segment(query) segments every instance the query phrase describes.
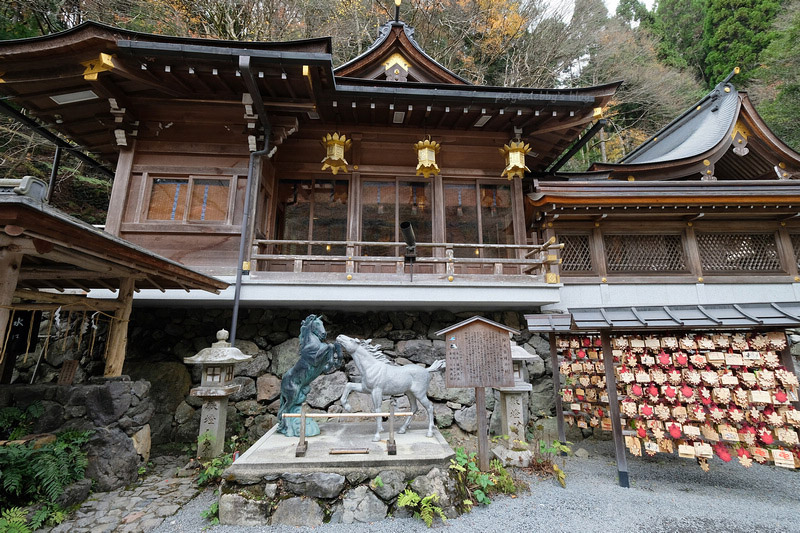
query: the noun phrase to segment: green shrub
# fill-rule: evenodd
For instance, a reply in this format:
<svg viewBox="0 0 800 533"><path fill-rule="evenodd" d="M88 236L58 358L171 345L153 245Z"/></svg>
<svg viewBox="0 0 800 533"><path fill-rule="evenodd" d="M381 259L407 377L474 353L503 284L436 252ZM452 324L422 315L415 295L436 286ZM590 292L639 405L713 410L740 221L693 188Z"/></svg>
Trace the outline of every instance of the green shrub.
<svg viewBox="0 0 800 533"><path fill-rule="evenodd" d="M44 411L42 404L37 400L23 410L16 407L7 407L0 409L0 439L5 440L16 440L30 433L33 421L42 415Z"/></svg>
<svg viewBox="0 0 800 533"><path fill-rule="evenodd" d="M213 502L209 507L201 512L201 517L209 521L211 525L219 525L219 500Z"/></svg>
<svg viewBox="0 0 800 533"><path fill-rule="evenodd" d="M30 533L31 529L28 527L27 518L28 510L17 507L11 507L3 510L0 514L0 533Z"/></svg>

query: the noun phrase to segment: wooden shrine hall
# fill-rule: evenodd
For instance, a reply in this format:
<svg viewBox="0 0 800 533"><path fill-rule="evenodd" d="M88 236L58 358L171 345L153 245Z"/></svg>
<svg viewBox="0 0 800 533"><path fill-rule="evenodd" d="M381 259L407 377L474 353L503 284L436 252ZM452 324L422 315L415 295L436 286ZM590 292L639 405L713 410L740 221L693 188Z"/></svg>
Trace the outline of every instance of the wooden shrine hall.
<svg viewBox="0 0 800 533"><path fill-rule="evenodd" d="M581 88L545 89L477 86L468 83L426 54L414 38L414 30L399 20L382 25L375 43L359 57L334 69L329 37L278 43L235 42L150 35L88 22L59 34L0 43L0 92L31 117L117 167L105 231L231 283L240 278L242 305L366 309L380 306L409 309L524 308L558 301L557 245L532 233L528 172L545 173L587 126L596 123L620 83ZM136 300L159 306L182 300L188 305L226 305L230 298L143 290ZM413 283L400 224L410 222L416 238Z"/></svg>

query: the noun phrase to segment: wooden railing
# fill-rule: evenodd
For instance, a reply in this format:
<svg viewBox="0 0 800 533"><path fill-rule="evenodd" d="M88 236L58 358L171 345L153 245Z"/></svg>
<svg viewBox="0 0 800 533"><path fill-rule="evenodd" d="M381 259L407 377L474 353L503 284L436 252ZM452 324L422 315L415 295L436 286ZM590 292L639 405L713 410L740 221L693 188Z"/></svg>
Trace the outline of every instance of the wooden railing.
<svg viewBox="0 0 800 533"><path fill-rule="evenodd" d="M410 268L404 254L407 245L403 242L289 240L261 239L254 241L254 249L251 255L251 273L269 271L301 273L308 272L336 272L350 274L364 273L403 274ZM559 262L559 251L564 247L553 238L541 245L453 243L417 243L414 261L415 275L433 274L451 276L468 273L481 275L502 276L514 275L539 277L547 283L559 283L559 278L556 266ZM283 254L281 249L288 246L298 246L309 250L313 247L323 247L327 250L345 249L345 253L305 254ZM386 255L366 255L362 252L365 248L386 250ZM475 250L475 257L459 257L455 251L464 249ZM507 257L488 257L501 254Z"/></svg>

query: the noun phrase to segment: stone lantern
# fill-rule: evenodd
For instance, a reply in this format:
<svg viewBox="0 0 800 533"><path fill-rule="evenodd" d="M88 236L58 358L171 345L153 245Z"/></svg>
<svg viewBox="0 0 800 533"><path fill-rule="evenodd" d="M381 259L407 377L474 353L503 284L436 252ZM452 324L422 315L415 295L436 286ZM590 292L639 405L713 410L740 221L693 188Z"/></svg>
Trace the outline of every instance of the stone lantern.
<svg viewBox="0 0 800 533"><path fill-rule="evenodd" d="M532 455L525 440L525 424L524 417L527 406L523 395L532 391L532 385L524 380L523 368L526 362L537 358L537 356L530 354L523 348L512 343L511 350L514 383L513 387L497 387L500 394L501 422L501 433L509 436L505 444L492 450L505 464L513 464L519 466L529 466Z"/></svg>
<svg viewBox="0 0 800 533"><path fill-rule="evenodd" d="M223 329L217 333L218 341L191 357L183 358L186 364L202 364L202 377L200 386L192 389L189 393L203 400L198 441L198 459L209 459L222 454L224 445L228 396L238 392L241 385L233 382L235 364L250 360L251 356L246 355L226 341L229 333Z"/></svg>

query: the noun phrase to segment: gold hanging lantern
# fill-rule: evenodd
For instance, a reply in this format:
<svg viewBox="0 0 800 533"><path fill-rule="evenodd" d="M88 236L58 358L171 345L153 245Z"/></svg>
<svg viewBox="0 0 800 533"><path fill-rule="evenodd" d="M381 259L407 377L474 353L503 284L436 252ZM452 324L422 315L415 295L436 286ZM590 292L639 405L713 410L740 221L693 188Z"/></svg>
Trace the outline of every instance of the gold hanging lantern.
<svg viewBox="0 0 800 533"><path fill-rule="evenodd" d="M327 134L322 139L322 143L326 150L326 155L322 162L323 163L322 170L330 169L335 176L339 170L346 172L348 164L344 157L345 150L349 149L352 143L344 134L340 135L336 131L332 134Z"/></svg>
<svg viewBox="0 0 800 533"><path fill-rule="evenodd" d="M430 140L430 136L427 136L427 139L415 143L414 147L417 152L418 162L416 175L422 174L424 178L428 178L432 175L438 175L440 171L435 159L436 155L440 150L440 143Z"/></svg>
<svg viewBox="0 0 800 533"><path fill-rule="evenodd" d="M499 150L505 157L506 166L501 175L506 177L510 180L515 177L524 178L524 172L530 170L525 163L525 157L531 150L530 146L521 141L513 141Z"/></svg>

